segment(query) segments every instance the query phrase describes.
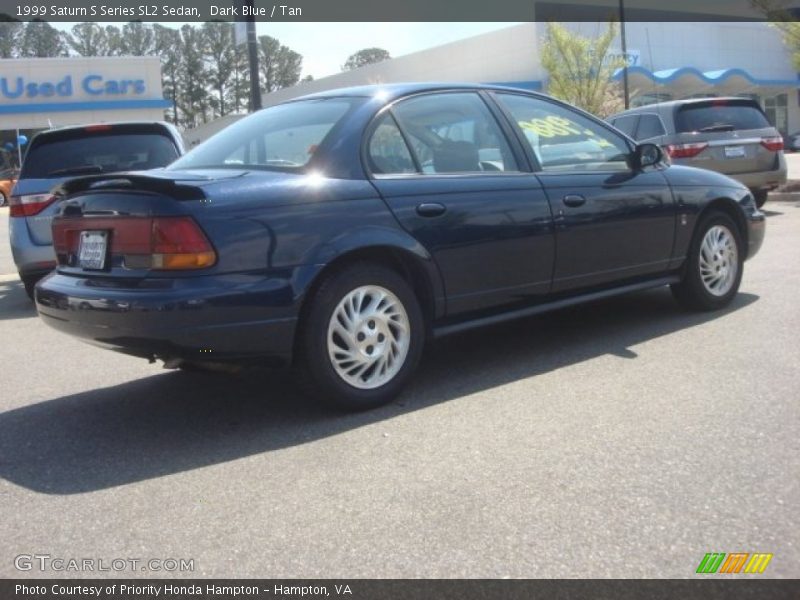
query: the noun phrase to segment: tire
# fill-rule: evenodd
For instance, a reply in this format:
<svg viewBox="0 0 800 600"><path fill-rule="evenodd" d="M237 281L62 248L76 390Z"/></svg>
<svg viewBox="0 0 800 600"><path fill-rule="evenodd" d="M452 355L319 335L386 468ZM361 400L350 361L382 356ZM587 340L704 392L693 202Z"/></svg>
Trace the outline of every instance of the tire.
<svg viewBox="0 0 800 600"><path fill-rule="evenodd" d="M7 198L4 193L0 190L0 207L6 206L8 202Z"/></svg>
<svg viewBox="0 0 800 600"><path fill-rule="evenodd" d="M763 207L767 201L768 197L768 190L757 190L753 192L756 205L759 208Z"/></svg>
<svg viewBox="0 0 800 600"><path fill-rule="evenodd" d="M726 214L716 211L712 211L703 217L696 231L687 260L682 282L670 286L674 296L680 304L689 309L707 311L720 309L728 305L738 292L743 272L743 246L741 234L735 222Z"/></svg>
<svg viewBox="0 0 800 600"><path fill-rule="evenodd" d="M377 407L390 401L401 391L415 371L424 345L425 327L419 303L412 288L404 278L391 269L368 262L359 262L332 273L322 281L301 318L295 362L299 385L314 399L337 408L364 410Z"/></svg>

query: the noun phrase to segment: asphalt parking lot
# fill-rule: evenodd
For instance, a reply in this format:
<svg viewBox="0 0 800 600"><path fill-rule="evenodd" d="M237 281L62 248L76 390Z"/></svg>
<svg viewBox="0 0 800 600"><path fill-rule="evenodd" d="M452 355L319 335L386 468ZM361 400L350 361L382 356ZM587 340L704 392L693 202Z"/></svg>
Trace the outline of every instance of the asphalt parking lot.
<svg viewBox="0 0 800 600"><path fill-rule="evenodd" d="M344 415L321 410L300 396L281 373L251 372L236 376L180 373L84 345L41 324L13 273L7 238L7 209L0 209L0 339L3 352L0 406L0 577L59 576L65 573L16 570L13 559L24 553L83 559L195 559L192 576L299 577L691 577L706 552L773 552L765 577L800 577L800 371L796 366L800 342L800 203L770 203L767 238L761 254L747 263L741 292L730 309L713 315L681 312L666 289L641 293L447 339L429 348L415 383L396 403L369 413ZM87 575L161 576L165 573L138 571Z"/></svg>

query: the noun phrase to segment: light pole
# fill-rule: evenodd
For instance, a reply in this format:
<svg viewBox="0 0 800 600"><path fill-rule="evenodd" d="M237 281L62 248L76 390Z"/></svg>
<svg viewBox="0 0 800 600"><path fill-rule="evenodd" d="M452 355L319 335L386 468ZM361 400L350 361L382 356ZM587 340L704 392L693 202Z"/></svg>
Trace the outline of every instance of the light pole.
<svg viewBox="0 0 800 600"><path fill-rule="evenodd" d="M253 8L254 4L254 0L237 0L243 16L247 7L247 16L243 19L238 19L246 22L246 41L248 57L250 85L249 100L249 107L250 113L262 109L260 86L260 81L258 59L258 43L256 32L255 18ZM238 38L236 43L239 43Z"/></svg>
<svg viewBox="0 0 800 600"><path fill-rule="evenodd" d="M624 104L626 111L630 106L628 71L628 61L625 24L624 0L619 0L620 31L622 54L624 62L623 69Z"/></svg>

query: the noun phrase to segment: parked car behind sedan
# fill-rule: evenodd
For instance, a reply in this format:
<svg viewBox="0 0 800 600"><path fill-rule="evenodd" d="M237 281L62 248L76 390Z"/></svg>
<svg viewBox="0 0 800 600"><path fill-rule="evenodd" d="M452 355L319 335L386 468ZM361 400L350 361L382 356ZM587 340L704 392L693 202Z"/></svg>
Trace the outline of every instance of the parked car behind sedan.
<svg viewBox="0 0 800 600"><path fill-rule="evenodd" d="M800 151L800 131L789 134L784 137L784 147L785 151L791 152L795 152Z"/></svg>
<svg viewBox="0 0 800 600"><path fill-rule="evenodd" d="M111 350L192 369L205 363L291 363L314 398L347 407L369 408L392 399L412 377L427 339L631 291L670 284L679 303L709 311L727 306L737 293L745 261L760 249L766 221L746 186L715 172L667 164L658 145L637 145L604 122L547 96L499 87L440 84L399 84L330 91L267 108L233 124L161 171L78 178L61 186L65 198L52 229L59 267L35 287L38 314L50 326Z"/></svg>
<svg viewBox="0 0 800 600"><path fill-rule="evenodd" d="M783 153L783 139L776 128L772 126L758 103L750 98L718 98L687 99L648 105L628 110L608 118L610 123L637 141L661 144L674 163L709 169L728 175L744 184L753 192L759 208L766 202L768 192L787 181L787 167Z"/></svg>
<svg viewBox="0 0 800 600"><path fill-rule="evenodd" d="M32 297L34 283L55 267L56 259L52 244L51 219L58 210L60 197L50 192L54 187L73 176L153 169L166 166L183 153L183 143L179 133L172 125L161 122L127 122L62 128L40 132L31 141L10 200L10 240L13 257L26 291Z"/></svg>

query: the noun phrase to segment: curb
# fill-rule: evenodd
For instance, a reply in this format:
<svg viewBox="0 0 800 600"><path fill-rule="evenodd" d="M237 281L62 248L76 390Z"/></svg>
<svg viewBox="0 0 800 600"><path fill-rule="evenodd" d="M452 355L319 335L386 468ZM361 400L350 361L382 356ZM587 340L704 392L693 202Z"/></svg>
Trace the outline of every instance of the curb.
<svg viewBox="0 0 800 600"><path fill-rule="evenodd" d="M770 192L767 197L767 201L772 202L778 201L779 202L783 202L800 201L800 192Z"/></svg>

